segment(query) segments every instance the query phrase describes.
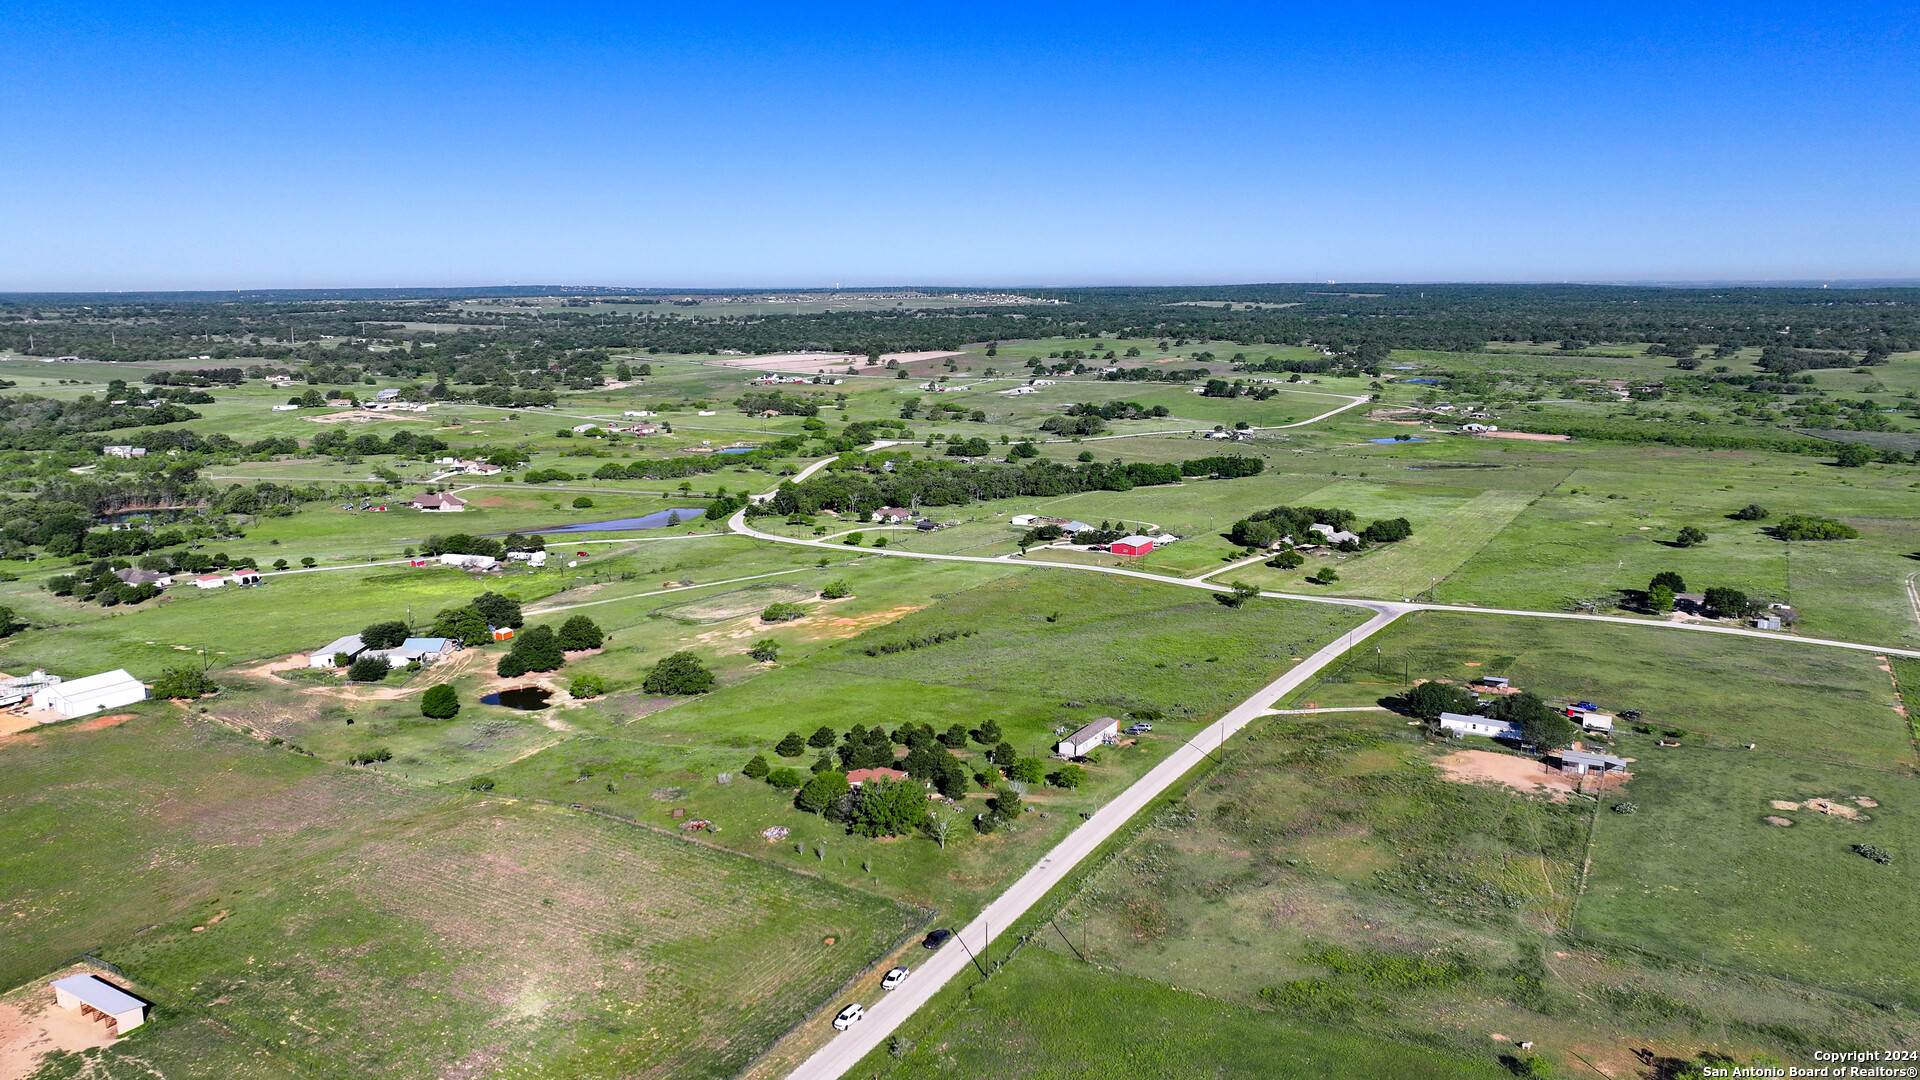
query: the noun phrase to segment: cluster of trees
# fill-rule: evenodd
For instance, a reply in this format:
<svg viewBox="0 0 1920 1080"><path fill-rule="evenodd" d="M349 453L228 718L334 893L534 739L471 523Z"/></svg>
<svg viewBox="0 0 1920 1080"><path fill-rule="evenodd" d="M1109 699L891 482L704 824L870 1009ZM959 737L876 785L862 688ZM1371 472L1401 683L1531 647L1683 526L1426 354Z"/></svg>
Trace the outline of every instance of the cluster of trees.
<svg viewBox="0 0 1920 1080"><path fill-rule="evenodd" d="M519 628L525 624L519 600L487 590L462 607L444 609L437 614L431 626L431 636L445 637L467 646L485 645L492 641L491 628Z"/></svg>
<svg viewBox="0 0 1920 1080"><path fill-rule="evenodd" d="M1857 530L1835 519L1801 514L1790 514L1766 530L1771 535L1778 539L1789 541L1814 541L1855 539L1860 535Z"/></svg>
<svg viewBox="0 0 1920 1080"><path fill-rule="evenodd" d="M1262 401L1269 399L1279 393L1275 389L1237 379L1230 382L1224 379L1208 379L1202 390L1202 396L1235 399L1245 396Z"/></svg>
<svg viewBox="0 0 1920 1080"><path fill-rule="evenodd" d="M508 552L545 550L546 544L543 535L510 533L500 538L460 534L443 535L431 534L420 544L419 553L424 556L432 557L444 554L463 554L482 555L498 559L504 557Z"/></svg>
<svg viewBox="0 0 1920 1080"><path fill-rule="evenodd" d="M1265 467L1263 459L1232 456L1199 459L1176 465L1169 464L1092 462L1076 467L1059 463L1034 461L1020 466L968 465L915 461L896 467L893 472L871 475L847 469L831 469L800 484L784 483L765 507L766 512L784 514L812 514L824 509L864 514L884 506L928 506L961 505L974 501L1022 496L1056 496L1092 490L1130 491L1133 487L1177 483L1184 476L1213 474L1228 477L1255 475Z"/></svg>
<svg viewBox="0 0 1920 1080"><path fill-rule="evenodd" d="M1771 344L1763 347L1760 359L1754 363L1760 370L1776 375L1790 375L1809 370L1843 368L1884 364L1888 362L1888 354L1884 347L1869 349L1865 357L1855 357L1849 353L1795 348L1787 345Z"/></svg>
<svg viewBox="0 0 1920 1080"><path fill-rule="evenodd" d="M1531 691L1499 696L1485 706L1485 716L1519 725L1524 740L1544 749L1564 747L1579 735L1580 729L1562 711L1554 709ZM1463 686L1430 680L1412 687L1403 698L1404 705L1409 713L1430 723L1436 722L1443 711L1474 716L1482 711L1477 696Z"/></svg>
<svg viewBox="0 0 1920 1080"><path fill-rule="evenodd" d="M744 454L719 454L636 460L626 464L611 462L601 465L592 475L598 479L675 479L710 473L735 465L767 463L800 452L806 441L798 437L790 436L764 443ZM531 483L533 474L529 473L527 479Z"/></svg>
<svg viewBox="0 0 1920 1080"><path fill-rule="evenodd" d="M643 688L647 693L664 696L690 696L709 692L714 686L717 680L695 654L683 651L672 654L658 661L643 681Z"/></svg>
<svg viewBox="0 0 1920 1080"><path fill-rule="evenodd" d="M1129 401L1113 401L1104 403L1077 403L1069 406L1064 412L1069 416L1095 416L1105 420L1123 419L1132 420L1167 417L1171 412L1165 405L1148 406Z"/></svg>
<svg viewBox="0 0 1920 1080"><path fill-rule="evenodd" d="M169 424L200 418L200 414L187 407L166 402L148 404L144 399L116 404L84 394L72 400L46 398L30 394L0 397L0 449L42 450L54 448L62 437L87 432Z"/></svg>
<svg viewBox="0 0 1920 1080"><path fill-rule="evenodd" d="M750 417L771 410L783 415L793 415L809 417L817 416L821 406L812 399L788 394L782 391L750 392L735 400L734 404Z"/></svg>
<svg viewBox="0 0 1920 1080"><path fill-rule="evenodd" d="M531 671L553 671L565 664L566 653L598 649L604 644L605 632L586 615L575 615L566 620L557 630L546 624L533 626L515 634L509 652L497 661L496 672L502 677L517 677Z"/></svg>
<svg viewBox="0 0 1920 1080"><path fill-rule="evenodd" d="M95 563L83 573L56 575L46 581L45 586L54 596L73 596L83 602L97 601L103 606L109 607L123 604L136 605L161 594L161 590L152 584L126 584L117 577L108 561L103 560Z"/></svg>
<svg viewBox="0 0 1920 1080"><path fill-rule="evenodd" d="M309 447L312 451L333 456L368 456L386 454L425 458L448 451L448 443L430 434L402 430L385 439L373 432L351 435L337 426L322 431L311 440Z"/></svg>
<svg viewBox="0 0 1920 1080"><path fill-rule="evenodd" d="M1314 524L1324 524L1344 532L1358 517L1353 511L1343 508L1328 508L1279 506L1268 510L1256 512L1235 522L1227 534L1230 541L1243 547L1264 548L1290 536L1295 543L1306 543L1311 535L1308 528Z"/></svg>

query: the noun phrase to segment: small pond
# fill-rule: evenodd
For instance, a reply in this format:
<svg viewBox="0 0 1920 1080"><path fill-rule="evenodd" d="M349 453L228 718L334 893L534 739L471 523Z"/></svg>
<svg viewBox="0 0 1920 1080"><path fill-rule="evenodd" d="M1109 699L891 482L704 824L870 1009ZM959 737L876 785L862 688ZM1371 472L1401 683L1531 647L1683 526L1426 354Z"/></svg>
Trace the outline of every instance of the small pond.
<svg viewBox="0 0 1920 1080"><path fill-rule="evenodd" d="M518 687L482 696L480 700L482 704L497 705L522 711L536 711L548 708L552 691L537 687Z"/></svg>
<svg viewBox="0 0 1920 1080"><path fill-rule="evenodd" d="M1412 442L1423 442L1428 440L1415 436L1414 437L1398 438L1375 438L1368 441L1378 444L1388 444Z"/></svg>
<svg viewBox="0 0 1920 1080"><path fill-rule="evenodd" d="M633 517L594 522L579 523L536 530L540 533L573 533L603 531L617 531L660 528L667 526L671 515L677 515L680 522L689 523L703 517L706 511L705 507L695 508L676 508L659 511L640 517Z"/></svg>

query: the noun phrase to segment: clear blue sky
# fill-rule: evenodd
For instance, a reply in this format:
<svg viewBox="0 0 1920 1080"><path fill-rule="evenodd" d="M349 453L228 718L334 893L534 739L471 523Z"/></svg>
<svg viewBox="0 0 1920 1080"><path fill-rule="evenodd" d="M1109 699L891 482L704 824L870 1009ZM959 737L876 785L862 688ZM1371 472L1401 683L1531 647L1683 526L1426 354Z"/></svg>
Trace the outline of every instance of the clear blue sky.
<svg viewBox="0 0 1920 1080"><path fill-rule="evenodd" d="M1632 280L1920 277L1920 16L1915 5L1637 6L1170 5L1061 7L906 4L836 7L680 4L465 7L20 5L0 0L0 290L317 287L558 283L686 286L1154 283L1301 280Z"/></svg>

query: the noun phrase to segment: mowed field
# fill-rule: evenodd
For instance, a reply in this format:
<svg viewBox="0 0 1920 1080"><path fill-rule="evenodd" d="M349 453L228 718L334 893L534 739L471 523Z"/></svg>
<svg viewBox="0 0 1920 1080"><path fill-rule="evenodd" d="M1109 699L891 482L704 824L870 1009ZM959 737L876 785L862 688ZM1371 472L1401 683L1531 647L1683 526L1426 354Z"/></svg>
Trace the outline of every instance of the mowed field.
<svg viewBox="0 0 1920 1080"><path fill-rule="evenodd" d="M833 990L914 928L925 916L872 896L605 818L440 789L406 787L274 749L155 704L120 726L59 725L0 742L0 876L8 881L9 935L0 970L9 986L27 981L88 950L117 965L160 1003L156 1024L83 1062L49 1062L50 1075L202 1076L210 1044L225 1045L213 1059L275 1059L252 1074L360 1077L372 1075L729 1076Z"/></svg>

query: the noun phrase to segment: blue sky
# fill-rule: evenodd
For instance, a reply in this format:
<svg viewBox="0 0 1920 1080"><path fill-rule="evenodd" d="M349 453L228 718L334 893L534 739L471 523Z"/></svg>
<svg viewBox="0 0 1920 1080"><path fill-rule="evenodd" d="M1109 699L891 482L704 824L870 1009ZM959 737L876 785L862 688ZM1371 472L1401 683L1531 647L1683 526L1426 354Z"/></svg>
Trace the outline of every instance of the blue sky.
<svg viewBox="0 0 1920 1080"><path fill-rule="evenodd" d="M719 287L921 284L1069 284L1348 280L1650 280L1920 278L1920 8L1854 4L1842 13L1770 7L1338 5L977 6L325 6L24 6L0 2L0 290L386 286L545 283Z"/></svg>

